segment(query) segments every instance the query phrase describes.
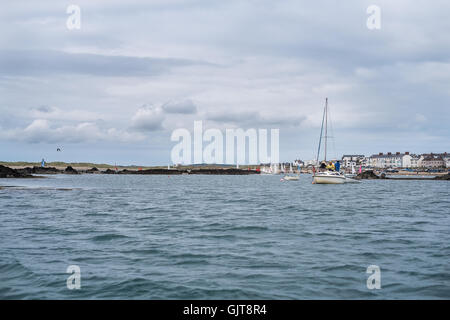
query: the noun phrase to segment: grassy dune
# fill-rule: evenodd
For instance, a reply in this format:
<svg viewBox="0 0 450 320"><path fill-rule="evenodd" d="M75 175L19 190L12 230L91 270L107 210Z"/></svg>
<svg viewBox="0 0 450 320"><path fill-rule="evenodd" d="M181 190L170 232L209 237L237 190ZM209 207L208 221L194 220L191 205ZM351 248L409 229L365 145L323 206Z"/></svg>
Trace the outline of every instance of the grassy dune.
<svg viewBox="0 0 450 320"><path fill-rule="evenodd" d="M110 164L103 164L83 162L70 163L62 162L46 162L46 167L51 167L64 168L68 166L72 166L74 168L90 168L95 167L101 169L114 169L116 166ZM204 164L202 165L185 165L177 167L180 169L197 169L201 168L205 169L224 168L235 168L235 165L210 165ZM10 162L0 161L0 165L3 165L9 167L26 167L41 166L41 162L26 162L22 161ZM144 170L146 169L167 168L167 166L145 166L131 165L133 166L116 165L120 169L125 169L136 170L140 168ZM250 167L250 169L254 169L258 166L254 165L241 165L239 169L246 169Z"/></svg>
<svg viewBox="0 0 450 320"><path fill-rule="evenodd" d="M74 168L90 168L94 167L107 169L108 168L115 168L115 165L107 164L100 164L84 162L69 163L63 162L46 162L46 167L64 167L71 166ZM0 161L0 164L5 166L12 167L26 167L41 166L41 162L22 162L24 161L8 162ZM131 166L121 166L117 165L117 168L128 168L132 169L143 168L149 168L151 167Z"/></svg>

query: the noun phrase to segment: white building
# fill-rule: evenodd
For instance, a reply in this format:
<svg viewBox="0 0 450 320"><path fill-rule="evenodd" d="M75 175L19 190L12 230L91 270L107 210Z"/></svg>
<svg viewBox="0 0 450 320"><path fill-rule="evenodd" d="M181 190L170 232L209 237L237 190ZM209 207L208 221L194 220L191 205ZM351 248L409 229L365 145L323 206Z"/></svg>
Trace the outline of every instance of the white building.
<svg viewBox="0 0 450 320"><path fill-rule="evenodd" d="M417 168L421 167L421 163L424 157L413 154L412 156L411 154L411 158L410 162L411 164L410 168Z"/></svg>
<svg viewBox="0 0 450 320"><path fill-rule="evenodd" d="M368 165L372 167L379 168L409 168L413 167L413 162L416 162L413 158L408 152L403 153L397 152L395 154L388 152L387 154L381 153L377 155L372 155L368 160Z"/></svg>
<svg viewBox="0 0 450 320"><path fill-rule="evenodd" d="M365 157L364 155L343 155L342 158L342 163L343 167L351 167L353 163L354 166L359 165L363 165L363 164Z"/></svg>
<svg viewBox="0 0 450 320"><path fill-rule="evenodd" d="M315 160L305 160L304 163L304 167L314 166L318 165L317 161Z"/></svg>
<svg viewBox="0 0 450 320"><path fill-rule="evenodd" d="M445 152L443 158L444 161L447 168L450 168L450 155Z"/></svg>

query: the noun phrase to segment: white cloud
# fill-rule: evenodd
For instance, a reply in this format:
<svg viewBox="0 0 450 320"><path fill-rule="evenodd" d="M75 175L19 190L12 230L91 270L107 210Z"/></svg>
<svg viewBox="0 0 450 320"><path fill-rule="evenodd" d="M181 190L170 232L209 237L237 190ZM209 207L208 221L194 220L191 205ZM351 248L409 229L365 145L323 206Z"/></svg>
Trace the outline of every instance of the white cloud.
<svg viewBox="0 0 450 320"><path fill-rule="evenodd" d="M52 126L48 120L44 119L37 119L23 129L18 128L10 130L3 130L0 134L0 139L4 140L25 142L32 143L60 143L64 142L73 143L94 143L103 141L122 142L141 141L146 138L142 134L132 133L114 128L110 128L105 130L100 129L95 123L87 122L79 123L75 125L57 126Z"/></svg>
<svg viewBox="0 0 450 320"><path fill-rule="evenodd" d="M162 124L164 117L163 111L161 107L157 107L145 105L139 109L132 118L132 128L139 131L146 132L159 130L163 129Z"/></svg>

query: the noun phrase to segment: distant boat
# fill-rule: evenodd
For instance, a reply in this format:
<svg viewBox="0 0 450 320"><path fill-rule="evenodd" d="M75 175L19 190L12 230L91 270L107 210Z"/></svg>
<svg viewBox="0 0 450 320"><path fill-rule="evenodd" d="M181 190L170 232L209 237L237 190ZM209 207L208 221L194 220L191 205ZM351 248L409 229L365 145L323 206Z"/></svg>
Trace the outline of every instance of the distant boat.
<svg viewBox="0 0 450 320"><path fill-rule="evenodd" d="M299 174L295 175L293 175L292 163L290 163L290 167L289 172L291 174L285 175L283 179L289 181L295 181L299 180Z"/></svg>
<svg viewBox="0 0 450 320"><path fill-rule="evenodd" d="M285 175L283 179L287 181L295 181L299 180L299 175Z"/></svg>
<svg viewBox="0 0 450 320"><path fill-rule="evenodd" d="M273 174L279 174L280 172L279 165L277 164L273 164L272 173Z"/></svg>
<svg viewBox="0 0 450 320"><path fill-rule="evenodd" d="M356 173L354 165L354 163L352 163L351 166L351 174L345 174L345 177L348 178L352 178L356 177Z"/></svg>
<svg viewBox="0 0 450 320"><path fill-rule="evenodd" d="M322 171L316 170L313 166L313 184L344 184L346 179L344 175L339 172L335 171L326 170ZM326 98L322 122L321 131L318 149L317 156L317 163L319 163L319 157L322 140L324 137L324 160L326 164L327 149L328 129L328 98Z"/></svg>

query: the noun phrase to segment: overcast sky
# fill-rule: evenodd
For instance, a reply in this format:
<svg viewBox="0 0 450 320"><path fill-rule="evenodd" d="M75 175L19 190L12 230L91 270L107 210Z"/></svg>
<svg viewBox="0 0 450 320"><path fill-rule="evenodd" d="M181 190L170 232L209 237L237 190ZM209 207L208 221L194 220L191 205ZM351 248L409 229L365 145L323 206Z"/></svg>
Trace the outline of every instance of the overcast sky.
<svg viewBox="0 0 450 320"><path fill-rule="evenodd" d="M170 141L171 132L178 127L193 130L193 120L203 120L205 128L280 128L280 160L311 159L316 152L325 97L329 98L333 129L332 155L340 157L343 153L370 154L381 152L409 151L415 153L450 151L450 35L450 2L446 0L424 1L320 1L208 0L90 1L39 1L39 5L25 1L14 1L3 6L0 15L0 160L15 161L80 161L149 165L170 163L170 149L177 143ZM81 7L81 29L68 30L66 8L72 3ZM381 30L367 29L367 7L374 4L381 8Z"/></svg>

